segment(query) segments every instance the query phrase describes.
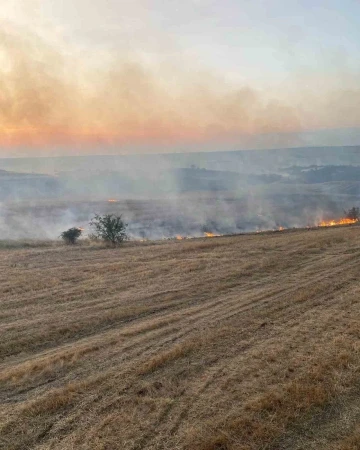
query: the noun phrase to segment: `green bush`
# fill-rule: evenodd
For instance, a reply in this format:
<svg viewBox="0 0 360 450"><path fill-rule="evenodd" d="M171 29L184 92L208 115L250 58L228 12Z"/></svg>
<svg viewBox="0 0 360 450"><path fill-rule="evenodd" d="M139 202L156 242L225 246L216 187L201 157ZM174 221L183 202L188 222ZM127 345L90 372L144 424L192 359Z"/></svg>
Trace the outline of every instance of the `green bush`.
<svg viewBox="0 0 360 450"><path fill-rule="evenodd" d="M91 220L90 225L93 231L92 236L95 238L100 239L111 245L115 246L119 245L129 238L126 232L127 224L126 225L122 219L122 216L116 216L111 214L107 214L102 216L97 215Z"/></svg>
<svg viewBox="0 0 360 450"><path fill-rule="evenodd" d="M60 237L62 238L65 243L69 245L73 245L76 244L77 240L78 240L82 233L82 229L75 227L73 227L61 233Z"/></svg>

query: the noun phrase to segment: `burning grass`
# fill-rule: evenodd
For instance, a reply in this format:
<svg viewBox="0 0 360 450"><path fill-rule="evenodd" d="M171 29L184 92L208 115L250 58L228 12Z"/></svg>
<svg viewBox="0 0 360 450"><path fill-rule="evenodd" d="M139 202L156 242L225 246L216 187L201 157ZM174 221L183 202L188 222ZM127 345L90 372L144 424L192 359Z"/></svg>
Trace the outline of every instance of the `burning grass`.
<svg viewBox="0 0 360 450"><path fill-rule="evenodd" d="M99 449L270 450L313 448L336 450L352 450L360 447L358 421L360 346L360 295L357 261L360 257L360 227L320 228L316 229L209 239L158 242L153 244L127 244L120 249L81 246L69 249L62 246L0 250L1 348L3 359L0 366L0 447L8 450L40 448L44 450Z"/></svg>
<svg viewBox="0 0 360 450"><path fill-rule="evenodd" d="M318 226L321 227L326 227L344 225L349 225L358 223L358 219L352 219L348 218L344 217L346 218L341 218L337 220L335 220L321 221Z"/></svg>

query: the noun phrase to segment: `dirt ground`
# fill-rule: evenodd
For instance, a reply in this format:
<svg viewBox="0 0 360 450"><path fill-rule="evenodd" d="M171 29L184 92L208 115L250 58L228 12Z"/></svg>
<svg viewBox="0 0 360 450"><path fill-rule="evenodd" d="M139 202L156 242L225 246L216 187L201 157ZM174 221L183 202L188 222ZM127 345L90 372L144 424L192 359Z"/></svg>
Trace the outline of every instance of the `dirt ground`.
<svg viewBox="0 0 360 450"><path fill-rule="evenodd" d="M110 249L95 245L70 247L53 245L30 248L1 248L0 253L0 448L5 449L74 449L252 450L298 449L356 450L360 448L360 226L277 232L252 235L163 242L127 243L122 248Z"/></svg>

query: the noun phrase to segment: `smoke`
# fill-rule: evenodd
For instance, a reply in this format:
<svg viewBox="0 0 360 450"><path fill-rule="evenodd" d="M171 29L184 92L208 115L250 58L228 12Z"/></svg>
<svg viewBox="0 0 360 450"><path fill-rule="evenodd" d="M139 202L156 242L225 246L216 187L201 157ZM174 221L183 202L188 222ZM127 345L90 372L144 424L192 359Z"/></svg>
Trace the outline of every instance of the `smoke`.
<svg viewBox="0 0 360 450"><path fill-rule="evenodd" d="M1 240L15 240L32 239L39 240L57 239L61 232L71 227L73 223L79 221L79 213L68 207L58 208L52 208L50 203L46 208L34 202L28 202L25 204L8 204L4 203L0 204L0 230Z"/></svg>
<svg viewBox="0 0 360 450"><path fill-rule="evenodd" d="M160 32L158 12L145 1L124 2L120 5L114 0L47 2L40 0L4 0L0 8L0 147L5 156L32 154L137 153L252 148L269 148L331 143L326 135L312 136L311 131L360 126L360 93L358 72L342 53L333 53L318 60L316 70L300 67L291 71L280 81L261 84L242 76L241 65L235 77L220 66L217 70L207 68L201 54L182 47L167 27L166 19ZM186 2L179 12L182 20L188 20L192 13L198 19L211 13L208 2ZM168 14L169 6L161 5ZM295 55L293 49L288 48L289 54Z"/></svg>
<svg viewBox="0 0 360 450"><path fill-rule="evenodd" d="M153 153L194 152L201 150L236 150L240 148L276 148L316 144L343 144L349 135L354 142L359 140L360 94L358 73L347 66L342 59L343 70L337 68L339 57L326 64L319 60L317 72L300 68L278 83L260 84L250 78L241 77L242 66L234 77L221 67L216 70L208 68L201 52L189 52L178 44L169 29L157 30L146 1L121 2L109 0L47 2L40 0L4 0L0 8L0 151L4 156L127 153L147 153L152 155L107 161L98 159L56 161L51 159L27 160L21 170L47 173L60 172L61 191L50 192L46 183L35 184L35 191L29 190L26 180L16 179L12 201L31 198L30 194L45 201L46 205L14 203L3 204L0 209L0 231L3 238L45 237L54 238L70 226L85 226L94 213L123 213L133 237L159 238L180 235L201 236L205 230L220 234L262 229L307 225L327 213L339 211L339 205L324 193L308 197L306 189L293 190L287 185L279 183L275 194L267 185L260 190L245 181L234 187L231 195L219 193L219 188L207 187L208 196L199 194L193 186L193 194L183 197L174 170L196 164L203 168L236 172L240 180L253 170L265 173L285 166L286 154L258 154L251 163L244 157L225 155L165 159L154 158ZM136 198L146 196L146 200L133 203L124 200L108 208L106 197ZM194 3L201 15L207 13L207 1ZM353 127L356 131L335 132L333 127ZM194 2L186 2L186 14L191 15ZM50 9L63 20L57 21L49 13ZM229 181L234 176L225 172L222 176ZM307 155L296 162L311 160ZM1 180L0 189L8 185Z"/></svg>
<svg viewBox="0 0 360 450"><path fill-rule="evenodd" d="M8 23L2 23L0 38L0 143L4 148L41 148L50 154L62 147L70 147L70 153L79 152L84 147L89 152L92 148L135 145L153 148L158 144L163 147L189 143L193 146L205 142L235 143L241 136L244 143L249 142L257 135L283 135L282 142L287 140L286 133L296 133L301 127L297 113L293 108L250 87L231 85L224 77L216 76L205 70L181 68L163 62L149 64L134 55L120 56L114 51L95 64L66 48L47 41L40 35ZM94 51L95 60L98 54Z"/></svg>
<svg viewBox="0 0 360 450"><path fill-rule="evenodd" d="M344 209L358 204L360 186L358 181L359 167L351 164L359 164L359 149L312 149L291 150L205 153L183 155L149 155L133 157L96 157L39 159L37 169L53 164L58 176L4 172L0 172L0 195L5 201L0 207L0 239L57 239L62 231L75 226L85 228L85 235L90 232L89 221L96 214L120 214L129 225L128 231L131 239L155 239L172 238L176 236L199 237L208 232L216 234L227 234L284 228L314 226L322 221L342 217ZM8 165L25 168L31 159L7 160ZM328 165L317 169L313 164L324 164ZM335 166L346 162L349 166Z"/></svg>
<svg viewBox="0 0 360 450"><path fill-rule="evenodd" d="M339 204L326 195L300 200L293 195L285 196L281 199L271 196L256 195L227 197L222 194L209 194L202 197L193 195L189 197L183 196L153 200L149 199L128 201L124 200L109 204L106 200L100 201L66 202L45 202L15 205L4 204L0 206L0 232L2 240L31 239L58 239L61 232L75 226L85 228L84 236L91 234L89 223L96 213L121 215L128 224L128 233L131 239L169 239L177 236L188 237L203 237L206 233L223 234L230 234L269 230L277 230L281 227L287 228L315 226L325 218L337 218L343 211Z"/></svg>

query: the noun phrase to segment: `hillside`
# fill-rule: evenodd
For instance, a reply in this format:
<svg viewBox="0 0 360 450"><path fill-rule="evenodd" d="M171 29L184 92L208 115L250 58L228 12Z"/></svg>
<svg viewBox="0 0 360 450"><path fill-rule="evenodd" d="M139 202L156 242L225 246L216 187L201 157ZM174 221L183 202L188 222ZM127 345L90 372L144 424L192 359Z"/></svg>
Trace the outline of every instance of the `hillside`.
<svg viewBox="0 0 360 450"><path fill-rule="evenodd" d="M86 171L91 170L117 170L124 167L131 172L136 168L142 168L146 167L150 170L188 167L194 165L214 170L237 171L247 173L251 172L276 171L282 168L294 165L298 166L321 165L360 165L360 145L344 146L307 147L260 150L248 150L226 151L222 148L218 151L204 152L150 154L104 155L103 151L100 155L29 158L0 158L0 167L7 170L18 171L26 171L50 173L65 171L71 171L75 168ZM330 140L335 141L336 135Z"/></svg>
<svg viewBox="0 0 360 450"><path fill-rule="evenodd" d="M32 173L12 172L4 170L0 170L0 197L1 201L12 199L21 199L45 198L50 198L60 193L61 187L55 177L39 173Z"/></svg>
<svg viewBox="0 0 360 450"><path fill-rule="evenodd" d="M252 235L137 244L129 243L120 249L108 249L92 246L69 248L58 246L0 250L0 297L1 301L0 382L0 448L10 450L19 449L103 449L167 449L208 450L303 449L354 450L360 447L359 367L360 301L359 290L360 226L328 229L288 231Z"/></svg>

